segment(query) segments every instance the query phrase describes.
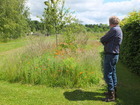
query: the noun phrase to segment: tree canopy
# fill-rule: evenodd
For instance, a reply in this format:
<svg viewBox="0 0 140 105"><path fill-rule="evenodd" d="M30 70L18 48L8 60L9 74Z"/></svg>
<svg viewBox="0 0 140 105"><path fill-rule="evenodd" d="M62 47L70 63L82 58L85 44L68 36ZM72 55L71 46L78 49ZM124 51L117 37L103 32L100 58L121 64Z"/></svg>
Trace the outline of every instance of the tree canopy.
<svg viewBox="0 0 140 105"><path fill-rule="evenodd" d="M43 18L41 19L44 24L45 28L49 34L56 33L57 33L62 29L66 26L64 25L71 23L74 19L73 15L72 17L72 12L70 12L70 10L65 8L64 5L65 7L65 0L49 0L44 2L46 6L46 8L44 10Z"/></svg>
<svg viewBox="0 0 140 105"><path fill-rule="evenodd" d="M29 15L28 10L29 9L25 7L25 0L0 0L0 39L5 41L9 39L14 39L19 37L23 35L28 31L28 24L27 19Z"/></svg>

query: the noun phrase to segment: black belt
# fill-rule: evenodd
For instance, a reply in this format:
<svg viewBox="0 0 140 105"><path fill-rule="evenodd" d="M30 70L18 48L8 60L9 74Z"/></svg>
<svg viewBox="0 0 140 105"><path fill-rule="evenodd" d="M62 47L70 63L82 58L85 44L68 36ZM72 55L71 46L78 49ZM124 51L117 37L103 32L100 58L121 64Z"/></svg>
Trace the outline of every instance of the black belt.
<svg viewBox="0 0 140 105"><path fill-rule="evenodd" d="M119 53L106 53L104 54L111 55L119 55Z"/></svg>

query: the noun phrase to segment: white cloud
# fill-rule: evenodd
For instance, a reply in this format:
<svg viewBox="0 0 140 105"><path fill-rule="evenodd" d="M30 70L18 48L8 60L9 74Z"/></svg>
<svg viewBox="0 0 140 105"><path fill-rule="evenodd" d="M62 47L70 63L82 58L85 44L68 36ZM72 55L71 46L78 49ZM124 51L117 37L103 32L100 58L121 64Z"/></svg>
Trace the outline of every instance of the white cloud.
<svg viewBox="0 0 140 105"><path fill-rule="evenodd" d="M116 2L106 2L103 0L66 0L66 7L70 7L71 10L76 12L76 14L75 14L79 20L80 19L85 24L91 24L104 23L108 23L108 18L113 15L115 15L122 19L130 12L134 10L140 10L140 0L127 0ZM36 17L37 15L40 16L42 15L45 5L44 6L44 1L47 1L45 0L30 0L27 2L27 6L29 6L32 14L31 13L31 18L37 20L35 19L39 20Z"/></svg>
<svg viewBox="0 0 140 105"><path fill-rule="evenodd" d="M41 20L36 16L42 16L45 6L44 1L47 1L45 0L28 0L26 4L27 6L28 8L29 6L30 12L30 16L32 20Z"/></svg>

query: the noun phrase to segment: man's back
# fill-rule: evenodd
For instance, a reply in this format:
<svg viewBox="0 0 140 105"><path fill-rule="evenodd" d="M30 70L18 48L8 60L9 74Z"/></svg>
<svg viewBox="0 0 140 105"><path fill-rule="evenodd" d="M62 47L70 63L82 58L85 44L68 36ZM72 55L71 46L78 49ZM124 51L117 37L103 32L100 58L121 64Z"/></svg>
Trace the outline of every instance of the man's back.
<svg viewBox="0 0 140 105"><path fill-rule="evenodd" d="M122 38L123 36L121 28L117 25L117 26L111 28L106 35L104 35L101 39L101 41L104 45L104 49L105 53L119 54L120 52L119 48L120 50L120 45L122 42Z"/></svg>

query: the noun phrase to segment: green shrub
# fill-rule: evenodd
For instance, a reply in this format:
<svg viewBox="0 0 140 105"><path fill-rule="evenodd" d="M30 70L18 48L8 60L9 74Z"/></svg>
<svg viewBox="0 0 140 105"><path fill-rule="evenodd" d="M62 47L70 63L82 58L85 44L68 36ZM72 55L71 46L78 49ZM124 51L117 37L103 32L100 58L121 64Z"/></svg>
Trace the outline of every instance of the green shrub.
<svg viewBox="0 0 140 105"><path fill-rule="evenodd" d="M135 12L131 12L128 17L123 20L122 20L121 24L124 35L123 44L122 42L121 51L121 58L122 62L126 64L127 66L131 68L132 72L136 72L135 73L140 75L140 10L139 12L133 11Z"/></svg>

